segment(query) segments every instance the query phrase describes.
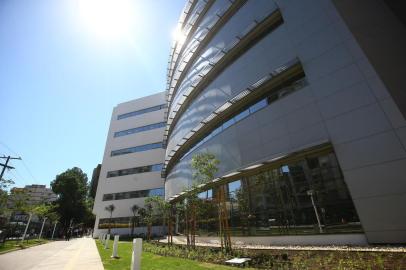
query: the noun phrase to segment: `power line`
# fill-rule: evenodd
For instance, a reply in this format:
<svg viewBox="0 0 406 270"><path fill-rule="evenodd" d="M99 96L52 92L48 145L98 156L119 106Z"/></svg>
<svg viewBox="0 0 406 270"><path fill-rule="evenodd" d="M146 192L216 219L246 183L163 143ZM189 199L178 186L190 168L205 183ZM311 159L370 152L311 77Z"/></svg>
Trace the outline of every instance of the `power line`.
<svg viewBox="0 0 406 270"><path fill-rule="evenodd" d="M14 151L8 146L3 142L0 141L1 146L2 145L13 154L17 156L18 154Z"/></svg>
<svg viewBox="0 0 406 270"><path fill-rule="evenodd" d="M36 176L35 178L28 166L25 162L24 160L20 160L22 161L22 165L23 165L25 169L28 173L34 182L34 183L38 183L37 182ZM17 156L18 154L6 144L4 142L0 141L1 146L2 145L8 150L12 153Z"/></svg>
<svg viewBox="0 0 406 270"><path fill-rule="evenodd" d="M22 163L26 170L34 181L34 183L37 183L37 180L31 172L30 170L24 161L23 159L22 162Z"/></svg>
<svg viewBox="0 0 406 270"><path fill-rule="evenodd" d="M14 169L14 167L10 166L8 166L9 161L12 160L21 160L21 157L16 157L6 156L2 156L4 157L0 157L0 159L6 159L6 160L5 164L0 163L0 167L1 166L3 167L1 172L0 175L0 179L2 179L5 171L7 169L5 168L10 169Z"/></svg>

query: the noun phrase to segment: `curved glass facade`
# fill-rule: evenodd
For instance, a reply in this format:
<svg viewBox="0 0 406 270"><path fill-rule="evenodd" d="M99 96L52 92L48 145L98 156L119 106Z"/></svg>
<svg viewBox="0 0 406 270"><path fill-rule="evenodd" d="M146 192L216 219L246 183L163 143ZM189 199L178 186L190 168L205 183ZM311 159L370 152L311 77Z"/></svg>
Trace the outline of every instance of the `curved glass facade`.
<svg viewBox="0 0 406 270"><path fill-rule="evenodd" d="M236 1L189 1L179 24L185 38L175 43L168 65L166 126L164 140L166 151L162 174L165 178L165 199L174 202L181 200L183 192L193 185L192 157L199 153L211 153L220 161L215 178L218 182L209 183L206 192L199 195L213 212L208 212L199 225L200 235L216 235L217 225L215 204L211 209L209 204L215 201L218 185L228 185L227 208L233 235L283 235L357 233L361 240L356 244L404 242L406 229L405 215L400 215L398 206L405 203L403 180L398 179L406 165L406 149L400 139L399 130L405 123L393 119L396 105L363 50L350 27L363 32L357 33L360 37L366 37L369 30L349 25L340 17L346 7L337 8L337 1L286 1L258 0ZM272 160L298 153L304 154L309 149L322 149L326 143L331 146L331 151L274 164ZM294 90L274 95L284 84L303 78L304 83ZM245 169L266 166L267 170L249 172ZM379 209L380 215L370 214ZM242 175L238 179L229 175Z"/></svg>

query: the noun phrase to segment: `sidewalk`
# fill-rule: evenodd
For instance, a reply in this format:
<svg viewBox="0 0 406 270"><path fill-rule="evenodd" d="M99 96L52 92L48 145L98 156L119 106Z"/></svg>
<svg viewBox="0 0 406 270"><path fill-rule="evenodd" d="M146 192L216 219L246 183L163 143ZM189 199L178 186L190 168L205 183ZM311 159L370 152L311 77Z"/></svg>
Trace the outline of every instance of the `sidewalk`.
<svg viewBox="0 0 406 270"><path fill-rule="evenodd" d="M57 241L50 243L0 255L0 270L76 270L80 269L91 270L104 270L96 245L93 239L89 238L80 238L69 241Z"/></svg>

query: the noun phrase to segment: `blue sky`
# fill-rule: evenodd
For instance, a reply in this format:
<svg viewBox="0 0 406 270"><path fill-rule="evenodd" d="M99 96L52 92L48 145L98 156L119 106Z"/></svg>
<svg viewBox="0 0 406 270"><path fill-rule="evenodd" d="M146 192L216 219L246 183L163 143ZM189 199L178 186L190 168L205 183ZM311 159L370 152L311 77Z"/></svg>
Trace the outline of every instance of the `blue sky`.
<svg viewBox="0 0 406 270"><path fill-rule="evenodd" d="M80 0L0 0L0 7L0 155L17 155L22 157L23 161L13 161L11 165L17 168L6 173L5 178L14 180L17 186L36 183L49 184L57 174L75 166L82 168L90 179L93 168L102 161L104 148L112 109L116 104L164 90L167 64L173 31L186 0L133 0L127 8L131 13L131 19L126 21L126 30L124 34L113 28L112 35L106 37L96 31L109 25L92 25L93 14L89 15L83 12Z"/></svg>

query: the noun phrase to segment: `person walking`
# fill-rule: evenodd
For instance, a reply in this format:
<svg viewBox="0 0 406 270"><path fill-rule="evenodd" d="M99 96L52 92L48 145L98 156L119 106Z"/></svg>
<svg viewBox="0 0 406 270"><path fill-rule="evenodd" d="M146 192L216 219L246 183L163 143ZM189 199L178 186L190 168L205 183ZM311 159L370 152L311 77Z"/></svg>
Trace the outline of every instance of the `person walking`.
<svg viewBox="0 0 406 270"><path fill-rule="evenodd" d="M71 236L71 229L69 228L66 234L66 241L69 241Z"/></svg>

